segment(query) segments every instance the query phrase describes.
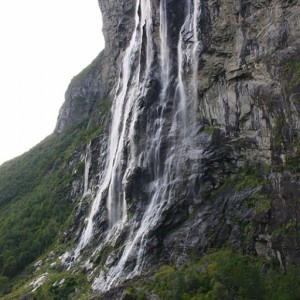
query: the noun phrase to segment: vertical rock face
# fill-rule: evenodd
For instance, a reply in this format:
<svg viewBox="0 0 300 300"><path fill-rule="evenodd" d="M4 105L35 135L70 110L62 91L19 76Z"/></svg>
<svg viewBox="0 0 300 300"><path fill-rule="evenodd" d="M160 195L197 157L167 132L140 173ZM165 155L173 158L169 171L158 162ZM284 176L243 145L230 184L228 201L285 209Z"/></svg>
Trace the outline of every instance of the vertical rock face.
<svg viewBox="0 0 300 300"><path fill-rule="evenodd" d="M101 9L103 18L103 32L105 40L105 48L93 62L84 70L78 75L73 78L65 96L66 100L60 111L55 131L59 133L69 126L85 117L90 117L91 111L99 109L97 106L100 100L108 96L116 83L119 72L119 66L121 62L121 56L128 43L134 27L134 15L135 5L134 1L126 1L126 4L121 4L117 1L99 1L99 5Z"/></svg>
<svg viewBox="0 0 300 300"><path fill-rule="evenodd" d="M193 253L203 253L209 248L218 248L226 245L271 259L278 259L281 265L300 263L299 242L296 235L299 222L299 164L300 36L300 9L297 1L197 0L165 0L99 1L103 17L106 48L96 61L71 83L58 121L57 132L84 118L90 118L101 124L96 112L107 97L112 103L111 114L105 118L103 134L92 141L87 147L83 194L74 220L66 238L75 239L77 246L64 256L65 263L71 266L94 262L95 267L90 275L94 290L104 291L152 267L171 262L180 264L188 260Z"/></svg>

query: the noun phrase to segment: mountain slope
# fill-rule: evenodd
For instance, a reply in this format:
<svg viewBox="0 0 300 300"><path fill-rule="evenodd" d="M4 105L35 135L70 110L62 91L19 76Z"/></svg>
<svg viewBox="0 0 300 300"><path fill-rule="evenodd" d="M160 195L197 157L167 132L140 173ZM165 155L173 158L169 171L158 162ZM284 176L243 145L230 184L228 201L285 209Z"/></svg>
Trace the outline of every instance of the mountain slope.
<svg viewBox="0 0 300 300"><path fill-rule="evenodd" d="M195 273L195 293L182 285L188 297L200 296L205 299L214 299L258 297L267 299L287 293L286 277L277 275L283 269L297 283L299 270L290 266L299 265L299 157L300 30L299 21L300 10L297 1L197 0L167 1L133 0L120 3L98 0L103 16L106 48L87 69L74 78L66 93L66 100L61 110L54 135L22 157L1 167L0 201L4 217L0 223L5 243L11 246L9 229L17 231L16 239L26 231L27 222L11 226L28 211L27 219L31 219L29 207L34 211L40 201L45 205L35 213L41 216L35 227L28 223L41 238L41 244L27 262L10 273L2 271L3 275L12 276L48 248L61 228L59 238L52 251L44 257L38 270L26 278L33 283L17 293L30 293L38 279L47 282L32 294L39 299L61 297L84 298L103 293L104 297L130 297L139 299L137 293L144 289L144 299L156 294L163 299L190 299L180 295L166 294L170 280L187 276L181 269L154 276L153 281L144 287L135 282L141 277L150 278L155 270L164 265L184 265L190 271L191 263L215 249L216 253L210 262L213 266ZM262 288L259 296L251 294L251 283L244 287L250 294L242 295L242 281L237 292L226 286L221 260L233 272L247 267L253 259L257 268L249 270L249 283L260 272L259 267L263 265L269 280L268 286L275 286L277 281L282 283L274 296L269 296L270 290ZM11 255L0 249L5 255L6 265L13 265ZM61 212L58 204L62 190L65 208ZM229 257L227 262L222 248L232 248L233 252L226 250ZM156 278L162 278L166 286L157 286ZM133 282L138 288L122 292ZM205 285L204 280L215 281L216 285ZM54 231L49 232L49 222L53 222ZM36 159L36 166L28 170ZM203 285L207 289L200 295Z"/></svg>

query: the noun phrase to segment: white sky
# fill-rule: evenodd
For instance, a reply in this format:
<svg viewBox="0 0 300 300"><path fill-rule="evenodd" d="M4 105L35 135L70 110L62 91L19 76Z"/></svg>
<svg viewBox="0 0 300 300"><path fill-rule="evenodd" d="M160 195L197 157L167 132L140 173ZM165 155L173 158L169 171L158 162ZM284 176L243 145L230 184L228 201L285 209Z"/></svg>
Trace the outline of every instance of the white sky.
<svg viewBox="0 0 300 300"><path fill-rule="evenodd" d="M0 149L0 164L7 160L19 155L28 150L52 132L54 129L59 110L64 100L64 94L71 79L92 61L104 46L102 35L101 16L97 0L0 0Z"/></svg>

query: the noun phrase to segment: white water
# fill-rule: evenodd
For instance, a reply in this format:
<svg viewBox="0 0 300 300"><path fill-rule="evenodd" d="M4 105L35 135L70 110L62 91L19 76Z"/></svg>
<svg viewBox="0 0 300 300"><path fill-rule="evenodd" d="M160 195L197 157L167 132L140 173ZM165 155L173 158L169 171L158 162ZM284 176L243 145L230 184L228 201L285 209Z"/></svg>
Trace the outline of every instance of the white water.
<svg viewBox="0 0 300 300"><path fill-rule="evenodd" d="M198 30L200 29L198 25L201 15L202 11L201 4L201 0L194 0L193 11L193 35L194 39L192 55L193 76L193 81L192 79L194 96L197 97L198 87L197 85L198 79L199 57L203 49L201 41L199 39L199 32Z"/></svg>
<svg viewBox="0 0 300 300"><path fill-rule="evenodd" d="M189 126L195 123L193 118L195 115L190 111L196 110L196 101L193 100L197 97L198 85L197 87L198 79L199 58L201 51L201 43L199 40L199 22L201 14L201 0L187 0L187 16L184 23L181 28L178 46L178 77L177 92L179 95L179 114L181 118L181 126L183 126L184 136L187 137L189 133ZM192 71L192 79L190 80L191 86L184 80L185 74L191 67ZM173 126L178 126L178 117L177 115ZM186 36L192 36L192 38L187 39ZM186 95L189 91L189 97Z"/></svg>
<svg viewBox="0 0 300 300"><path fill-rule="evenodd" d="M147 25L146 33L148 37L152 29L152 22L146 22L151 16L151 8L150 1L138 0L136 5L135 22L135 29L128 47L124 54L123 63L114 101L112 108L112 124L108 149L107 164L100 180L99 190L95 198L87 221L87 225L84 230L77 247L75 251L75 258L77 258L80 252L89 242L93 236L94 218L98 211L102 200L106 193L108 193L107 200L108 221L111 228L119 222L122 224L126 219L127 213L126 208L125 195L122 187L126 178L130 171L134 166L134 158L129 163L125 175L122 172L123 148L128 139L133 145L134 123L137 110L135 100L138 96L138 81L140 74L140 65L135 71L133 68L134 61L139 58L141 53L142 29L145 24ZM147 71L150 66L153 58L153 51L152 42L147 42ZM126 130L126 126L131 120L129 133ZM141 20L138 13L139 6L141 6ZM130 151L133 156L134 151ZM134 146L130 147L133 150Z"/></svg>
<svg viewBox="0 0 300 300"><path fill-rule="evenodd" d="M84 178L84 188L83 197L87 195L89 192L89 185L88 187L89 181L89 172L91 164L91 142L89 142L86 149L85 163Z"/></svg>
<svg viewBox="0 0 300 300"><path fill-rule="evenodd" d="M164 94L166 88L169 84L169 80L171 64L170 57L170 51L168 43L168 23L167 16L166 1L168 0L161 0L160 5L160 36L161 44L160 42L161 72L161 81L163 85L163 92Z"/></svg>
<svg viewBox="0 0 300 300"><path fill-rule="evenodd" d="M81 251L87 246L93 237L94 220L102 201L106 200L109 226L106 237L102 244L108 243L113 244L126 226L130 227L121 256L116 263L109 268L107 272L100 272L99 277L94 281L93 289L103 291L123 280L138 274L142 271L145 263L144 259L147 248L147 239L162 217L163 212L169 208L176 199L176 187L181 179L181 175L189 150L193 148L193 141L189 134L193 131L194 121L196 116L195 99L197 93L199 45L198 23L200 16L200 0L187 0L186 5L186 19L180 31L179 36L177 55L177 75L175 74L176 89L171 92L171 74L174 63L171 58L169 35L168 28L167 0L160 0L160 17L159 36L160 40L159 56L161 89L153 120L148 121L145 134L146 138L144 151L138 150L135 144L135 126L140 112L138 100L146 93L152 66L155 60L153 29L154 12L152 10L151 0L136 0L135 28L130 43L124 55L123 62L112 110L112 122L105 169L100 176L99 190L93 202L86 224L75 252L75 259L79 256ZM151 176L151 181L148 185L149 202L140 221L129 221L124 188L127 184L128 179L136 167L150 170ZM142 43L143 38L146 43L145 68L141 71ZM128 260L135 260L134 268L127 269ZM184 39L188 33L193 34L193 39ZM167 106L168 102L172 103L171 113ZM124 155L125 146L128 152L126 159ZM162 151L164 147L168 147L166 151ZM188 75L193 80L187 80Z"/></svg>
<svg viewBox="0 0 300 300"><path fill-rule="evenodd" d="M136 8L136 26L129 45L126 51L123 59L122 74L120 75L115 97L112 108L112 124L108 149L107 161L105 169L100 179L99 190L93 202L90 214L87 220L87 225L84 230L77 247L75 251L75 258L79 255L80 251L87 245L93 236L94 218L98 211L105 192L109 189L107 205L110 223L111 226L121 215L126 215L126 211L124 211L124 204L120 210L120 203L119 203L121 195L117 195L113 192L117 184L120 184L120 180L118 172L118 168L120 164L121 155L124 139L125 126L129 115L130 109L132 105L133 97L127 101L125 101L129 82L131 77L131 67L134 61L134 57L137 51L138 46L140 42L137 36L139 20L138 11L138 5ZM117 213L112 207L113 200L112 199L113 196L117 196L118 206L119 211Z"/></svg>

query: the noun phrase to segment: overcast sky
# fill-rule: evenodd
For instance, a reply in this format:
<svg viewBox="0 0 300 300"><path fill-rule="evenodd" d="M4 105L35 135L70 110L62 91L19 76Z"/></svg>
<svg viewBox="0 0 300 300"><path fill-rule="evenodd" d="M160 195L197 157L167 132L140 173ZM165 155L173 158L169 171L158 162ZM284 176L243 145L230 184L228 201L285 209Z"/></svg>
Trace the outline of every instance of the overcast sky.
<svg viewBox="0 0 300 300"><path fill-rule="evenodd" d="M101 16L97 0L0 0L0 36L1 42L0 53L0 163L19 155L28 150L53 131L60 107L64 100L64 94L71 79L92 61L104 46L102 35Z"/></svg>

